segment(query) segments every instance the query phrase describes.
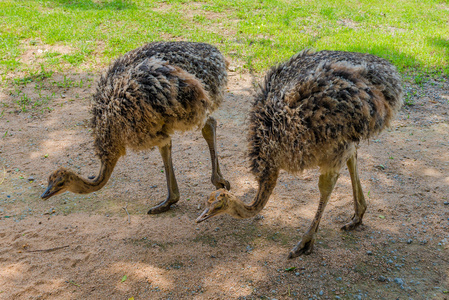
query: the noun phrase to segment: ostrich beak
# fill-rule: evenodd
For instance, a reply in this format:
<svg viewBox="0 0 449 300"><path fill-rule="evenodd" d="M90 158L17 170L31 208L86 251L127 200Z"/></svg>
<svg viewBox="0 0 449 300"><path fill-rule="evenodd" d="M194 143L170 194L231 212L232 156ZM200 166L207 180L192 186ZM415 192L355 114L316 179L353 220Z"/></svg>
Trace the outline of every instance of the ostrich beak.
<svg viewBox="0 0 449 300"><path fill-rule="evenodd" d="M50 198L50 197L54 195L59 191L53 190L53 189L52 185L49 185L42 195L40 197L44 200L46 200Z"/></svg>
<svg viewBox="0 0 449 300"><path fill-rule="evenodd" d="M199 223L206 220L214 215L215 214L208 212L211 210L208 208L206 208L202 213L196 220L196 223Z"/></svg>

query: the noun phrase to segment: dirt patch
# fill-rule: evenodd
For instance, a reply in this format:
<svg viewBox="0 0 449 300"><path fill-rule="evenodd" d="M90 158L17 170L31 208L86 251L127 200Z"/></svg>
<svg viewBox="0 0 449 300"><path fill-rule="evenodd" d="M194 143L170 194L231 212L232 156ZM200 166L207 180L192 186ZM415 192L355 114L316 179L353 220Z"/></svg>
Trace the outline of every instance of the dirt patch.
<svg viewBox="0 0 449 300"><path fill-rule="evenodd" d="M256 219L236 220L224 215L198 225L194 222L213 187L210 181L210 163L207 147L199 132L176 135L173 140L173 158L181 196L180 202L169 212L155 216L146 215L147 209L166 197L166 185L159 151L130 153L120 160L108 184L100 191L87 195L63 194L44 202L39 197L45 187L48 174L59 166L64 166L86 176L98 173L99 161L93 154L92 140L88 126L90 97L95 87L92 74L53 74L51 78L26 83L1 93L0 144L0 298L5 299L168 299L228 299L232 298L321 299L447 299L449 287L449 97L449 81L430 79L422 85L405 84L409 104L402 109L390 130L361 145L359 152L359 171L368 204L363 226L354 232L343 232L338 229L352 216L352 191L348 172L344 169L323 217L315 249L311 255L289 260L287 254L310 224L318 205L318 170L309 170L297 176L283 172L268 205ZM253 94L251 75L232 72L224 105L214 114L219 122L218 143L222 172L231 183L233 192L249 202L258 186L248 170L244 154L246 117ZM49 109L41 110L31 106L38 98L36 85L41 86L41 94L55 94L47 103ZM19 107L16 89L32 99L24 111ZM124 209L125 205L130 215L130 223ZM64 79L73 83L63 86Z"/></svg>
<svg viewBox="0 0 449 300"><path fill-rule="evenodd" d="M26 49L20 58L21 61L27 61L33 63L42 55L48 52L52 53L52 52L60 54L69 54L74 50L69 47L62 45L47 45L43 44L39 41L33 40L28 40L24 42L22 48Z"/></svg>
<svg viewBox="0 0 449 300"><path fill-rule="evenodd" d="M24 51L20 57L20 61L26 64L25 69L31 70L35 72L41 70L41 65L47 64L49 60L54 57L58 57L72 53L73 49L67 46L63 45L47 45L38 40L27 40L22 43L22 48ZM18 74L13 74L17 77Z"/></svg>
<svg viewBox="0 0 449 300"><path fill-rule="evenodd" d="M171 10L172 6L171 4L165 3L161 2L163 3L158 3L157 6L153 7L152 10L156 12L161 12L163 13L168 11Z"/></svg>
<svg viewBox="0 0 449 300"><path fill-rule="evenodd" d="M360 26L359 23L354 21L350 19L341 19L336 22L340 25L351 29L358 30Z"/></svg>

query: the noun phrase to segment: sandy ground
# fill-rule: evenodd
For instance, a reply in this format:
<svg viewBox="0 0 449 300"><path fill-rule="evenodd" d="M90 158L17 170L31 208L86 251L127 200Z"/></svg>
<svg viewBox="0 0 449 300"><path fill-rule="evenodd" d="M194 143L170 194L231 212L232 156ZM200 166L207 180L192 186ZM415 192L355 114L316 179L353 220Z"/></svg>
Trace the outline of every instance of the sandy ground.
<svg viewBox="0 0 449 300"><path fill-rule="evenodd" d="M408 100L415 104L403 107L390 130L360 145L359 154L359 171L368 204L363 226L352 232L344 232L339 229L351 217L353 210L351 185L348 172L344 169L324 214L314 251L311 255L289 260L287 255L311 222L318 205L318 170L309 170L299 175L282 173L268 205L257 218L242 220L221 216L200 224L194 223L213 187L210 181L210 162L207 147L199 131L175 136L173 140L174 162L182 199L172 210L160 215L146 215L147 210L167 196L162 161L157 151L130 153L119 161L110 181L101 191L88 195L62 194L43 202L39 197L46 185L48 175L59 166L65 166L86 177L98 173L99 162L93 153L92 140L88 126L90 97L95 86L94 74L53 74L51 78L13 86L0 92L0 135L0 299L183 299L448 299L449 292L449 84L447 79L430 79L422 85L405 84ZM244 154L246 119L253 93L253 78L248 74L230 73L229 91L223 106L214 114L219 122L218 143L222 172L231 183L233 192L249 203L258 185L248 170ZM32 103L48 96L49 101L25 112L17 105L25 94Z"/></svg>

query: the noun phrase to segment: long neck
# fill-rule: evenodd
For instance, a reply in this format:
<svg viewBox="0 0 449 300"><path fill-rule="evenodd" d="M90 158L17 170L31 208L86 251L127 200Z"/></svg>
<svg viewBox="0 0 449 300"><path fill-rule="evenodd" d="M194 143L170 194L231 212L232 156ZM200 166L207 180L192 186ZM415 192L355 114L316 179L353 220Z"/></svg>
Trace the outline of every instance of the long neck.
<svg viewBox="0 0 449 300"><path fill-rule="evenodd" d="M72 192L80 194L85 194L94 192L100 190L108 181L118 160L119 159L114 159L110 160L102 160L101 165L100 171L97 177L91 180L82 178L75 174L73 174L72 182L73 182L69 189Z"/></svg>
<svg viewBox="0 0 449 300"><path fill-rule="evenodd" d="M274 170L273 172L259 180L259 185L257 193L255 197L251 203L247 205L243 202L237 198L234 198L232 202L230 203L232 207L229 211L229 214L236 218L250 218L255 216L264 208L270 197L273 190L276 185L279 172Z"/></svg>

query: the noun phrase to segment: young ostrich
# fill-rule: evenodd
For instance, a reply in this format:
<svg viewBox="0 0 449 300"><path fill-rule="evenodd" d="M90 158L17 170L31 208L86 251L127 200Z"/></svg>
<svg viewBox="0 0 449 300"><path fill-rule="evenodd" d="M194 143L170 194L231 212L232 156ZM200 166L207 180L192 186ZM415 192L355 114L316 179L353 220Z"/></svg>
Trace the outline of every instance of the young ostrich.
<svg viewBox="0 0 449 300"><path fill-rule="evenodd" d="M250 122L248 140L248 152L251 171L255 176L259 185L257 193L251 204L247 205L226 190L220 189L212 193L206 204L206 208L196 222L201 222L213 216L225 213L237 218L249 218L258 214L265 206L276 184L280 168L293 173L318 166L321 172L319 179L320 200L317 212L309 228L300 241L290 252L289 258L311 253L322 214L339 175L340 170L346 162L350 174L353 191L355 213L351 221L341 228L345 230L353 229L361 224L366 205L357 170L357 146L361 140L367 139L380 132L388 125L402 104L402 90L400 77L395 67L383 59L367 54L332 51L313 52L308 49L296 55L286 62L272 68L265 77L265 82L255 99L250 115Z"/></svg>
<svg viewBox="0 0 449 300"><path fill-rule="evenodd" d="M102 160L99 174L94 178L85 179L62 167L49 176L48 187L41 197L46 199L66 191L82 194L94 192L102 188L107 182L119 158L126 154L126 148L141 150L158 147L164 163L168 192L166 199L148 211L149 215L166 211L179 200L180 195L173 169L171 152L172 144L170 136L176 131L185 131L202 127L202 134L209 147L212 164L212 175L211 180L215 187L230 189L229 182L225 180L221 174L216 153L216 120L209 116L222 102L227 81L226 64L224 57L215 47L204 43L178 42L155 42L143 46L127 53L113 62L101 77L93 101L91 124L95 141L96 154Z"/></svg>

